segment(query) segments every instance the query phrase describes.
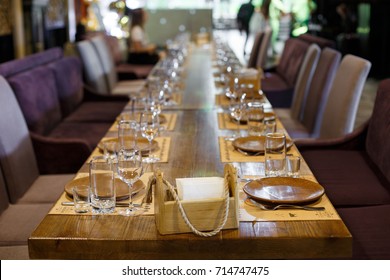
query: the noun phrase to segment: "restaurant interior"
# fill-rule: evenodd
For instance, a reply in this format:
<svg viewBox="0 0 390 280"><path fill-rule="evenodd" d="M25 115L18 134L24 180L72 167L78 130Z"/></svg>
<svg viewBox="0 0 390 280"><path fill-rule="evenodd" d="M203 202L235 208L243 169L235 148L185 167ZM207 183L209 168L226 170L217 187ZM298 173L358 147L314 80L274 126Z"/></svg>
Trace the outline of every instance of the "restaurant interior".
<svg viewBox="0 0 390 280"><path fill-rule="evenodd" d="M168 260L172 259L369 260L390 260L390 46L390 2L385 0L253 0L248 22L238 20L244 0L0 0L0 260L59 259L121 259Z"/></svg>

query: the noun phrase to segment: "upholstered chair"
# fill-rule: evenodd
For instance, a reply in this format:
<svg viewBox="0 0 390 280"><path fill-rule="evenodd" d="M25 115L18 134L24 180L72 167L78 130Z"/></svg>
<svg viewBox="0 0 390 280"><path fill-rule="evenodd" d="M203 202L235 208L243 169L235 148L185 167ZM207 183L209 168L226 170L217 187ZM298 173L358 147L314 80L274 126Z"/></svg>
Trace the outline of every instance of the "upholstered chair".
<svg viewBox="0 0 390 280"><path fill-rule="evenodd" d="M269 27L269 29L267 29L263 32L264 34L259 47L258 54L256 59L256 63L255 68L260 68L265 69L267 64L268 52L270 45L272 33L272 31Z"/></svg>
<svg viewBox="0 0 390 280"><path fill-rule="evenodd" d="M63 191L65 183L69 181L74 175L48 175L40 176L36 159L29 133L25 120L12 90L4 78L0 76L0 128L2 132L0 135L0 161L5 183L9 197L11 203L51 203L55 201Z"/></svg>
<svg viewBox="0 0 390 280"><path fill-rule="evenodd" d="M340 52L329 48L324 48L321 52L317 65L308 85L306 97L303 105L303 100L301 100L299 104L297 96L299 96L298 91L294 96L293 105L291 109L281 108L276 108L275 110L287 131L292 138L299 138L318 137L319 130L322 120L322 116L327 100L330 89L340 62L341 56ZM304 78L301 83L305 85L306 78L304 74L300 76ZM296 90L302 89L302 86L297 86ZM293 108L295 108L295 112L293 114ZM301 109L299 110L299 105L301 105ZM299 85L300 81L296 84Z"/></svg>
<svg viewBox="0 0 390 280"><path fill-rule="evenodd" d="M86 84L94 91L99 94L106 95L130 95L139 92L145 85L145 80L134 80L118 81L113 58L105 41L102 36L96 36L89 40L78 42L76 46L83 64Z"/></svg>
<svg viewBox="0 0 390 280"><path fill-rule="evenodd" d="M310 44L304 41L293 38L291 38L286 41L280 60L275 69L266 70L262 82L262 89L263 91L274 108L287 108L291 107L294 90L301 66L308 48L309 48Z"/></svg>
<svg viewBox="0 0 390 280"><path fill-rule="evenodd" d="M259 32L255 34L255 36L252 48L250 54L247 66L249 68L256 68L257 60L261 43L264 36L264 32Z"/></svg>

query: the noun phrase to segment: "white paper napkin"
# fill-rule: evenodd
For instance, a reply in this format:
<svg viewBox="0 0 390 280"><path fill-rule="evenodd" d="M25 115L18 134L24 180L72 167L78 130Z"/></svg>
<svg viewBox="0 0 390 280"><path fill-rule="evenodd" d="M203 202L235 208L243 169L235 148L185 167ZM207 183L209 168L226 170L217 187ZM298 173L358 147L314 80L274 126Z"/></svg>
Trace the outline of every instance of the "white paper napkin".
<svg viewBox="0 0 390 280"><path fill-rule="evenodd" d="M218 177L200 177L198 178L177 178L176 181L177 190L180 200L200 200L205 199L220 198L224 197L224 178Z"/></svg>

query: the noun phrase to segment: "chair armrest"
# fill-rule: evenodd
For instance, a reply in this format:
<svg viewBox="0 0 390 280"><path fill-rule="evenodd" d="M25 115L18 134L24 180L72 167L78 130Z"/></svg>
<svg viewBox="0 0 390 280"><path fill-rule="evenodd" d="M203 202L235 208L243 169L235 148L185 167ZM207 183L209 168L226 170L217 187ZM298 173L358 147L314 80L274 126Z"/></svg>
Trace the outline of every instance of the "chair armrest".
<svg viewBox="0 0 390 280"><path fill-rule="evenodd" d="M32 132L30 132L32 142L36 156L40 174L57 174L76 173L88 158L92 152L87 142L80 139L60 139L43 136Z"/></svg>
<svg viewBox="0 0 390 280"><path fill-rule="evenodd" d="M109 95L111 94L103 95L99 94L94 90L89 87L89 86L84 84L83 86L84 92L83 102L84 101L114 101L123 102L123 101L127 102L130 100L128 96L122 95Z"/></svg>
<svg viewBox="0 0 390 280"><path fill-rule="evenodd" d="M338 150L365 150L365 144L368 128L369 120L359 127L352 132L342 137L329 139L315 139L311 138L303 139L295 139L294 142L297 147L300 151L315 150L337 149Z"/></svg>

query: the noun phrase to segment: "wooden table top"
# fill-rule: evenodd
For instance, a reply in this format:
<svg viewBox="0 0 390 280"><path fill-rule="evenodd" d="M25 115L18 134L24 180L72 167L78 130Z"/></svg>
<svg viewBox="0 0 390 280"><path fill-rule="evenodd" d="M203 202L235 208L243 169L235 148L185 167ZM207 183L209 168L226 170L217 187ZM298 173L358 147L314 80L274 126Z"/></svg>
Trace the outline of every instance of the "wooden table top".
<svg viewBox="0 0 390 280"><path fill-rule="evenodd" d="M30 258L35 259L337 259L350 258L352 254L352 237L342 220L263 222L240 222L239 229L223 230L214 237L200 237L191 233L168 235L160 235L156 229L154 216L131 217L96 215L87 216L79 215L59 215L51 214L46 216L30 237L28 242ZM224 164L220 161L218 137L232 132L218 130L217 113L219 109L214 104L215 90L211 68L211 51L206 48L195 48L189 57L187 79L182 104L176 111L178 115L175 131L165 133L173 138L168 163L159 163L157 167L162 170L166 179L173 183L175 178L190 177L222 176ZM245 174L255 174L252 163L240 164Z"/></svg>

